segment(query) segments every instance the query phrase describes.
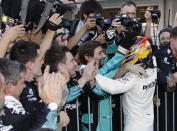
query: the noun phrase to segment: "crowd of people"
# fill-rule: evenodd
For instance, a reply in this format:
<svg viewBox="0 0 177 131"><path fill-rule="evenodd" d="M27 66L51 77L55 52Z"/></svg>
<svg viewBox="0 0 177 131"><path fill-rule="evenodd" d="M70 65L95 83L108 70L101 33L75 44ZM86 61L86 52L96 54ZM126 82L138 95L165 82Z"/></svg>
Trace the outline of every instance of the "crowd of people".
<svg viewBox="0 0 177 131"><path fill-rule="evenodd" d="M176 92L177 74L176 62L177 56L177 17L176 15L173 27L168 27L161 30L158 36L159 40L159 47L156 47L151 40L151 25L153 21L151 15L152 7L148 7L144 15L147 23L144 31L142 25L138 21L133 21L136 17L136 4L131 1L123 3L121 7L120 17L113 17L106 21L100 15L102 12L102 7L98 1L94 0L87 0L82 3L80 9L80 19L75 19L71 21L71 28L62 27L64 32L57 32L63 20L63 16L57 12L50 12L44 25L39 32L34 33L41 20L35 17L44 17L39 13L45 11L45 5L50 6L53 4L38 0L29 0L25 26L22 24L10 26L7 21L5 28L1 27L2 33L2 37L0 41L0 131L60 131L64 130L71 131L115 131L120 130L120 95L123 108L123 131L156 131L157 124L159 124L159 131L165 131L166 125L168 125L168 131L173 131L173 117L177 118L177 113L173 114L173 109L177 110L177 101L173 102L173 93ZM12 16L19 17L22 0L1 0L1 6L2 10L7 19L17 20ZM156 122L156 108L159 108L159 123ZM168 117L164 114L167 110ZM129 22L130 20L132 24L125 24ZM166 97L168 97L166 106Z"/></svg>

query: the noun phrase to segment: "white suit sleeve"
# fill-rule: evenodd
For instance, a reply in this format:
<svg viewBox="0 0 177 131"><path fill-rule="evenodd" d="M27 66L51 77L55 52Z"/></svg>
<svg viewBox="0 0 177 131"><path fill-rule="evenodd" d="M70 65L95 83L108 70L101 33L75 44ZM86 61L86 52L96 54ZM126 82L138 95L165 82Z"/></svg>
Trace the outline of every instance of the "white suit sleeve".
<svg viewBox="0 0 177 131"><path fill-rule="evenodd" d="M123 77L116 80L111 79L98 74L95 78L96 78L96 81L97 83L100 87L102 89L106 92L107 92L113 95L116 94L128 92L130 90L134 87L138 79L137 79L138 77L134 74L130 73L126 73Z"/></svg>

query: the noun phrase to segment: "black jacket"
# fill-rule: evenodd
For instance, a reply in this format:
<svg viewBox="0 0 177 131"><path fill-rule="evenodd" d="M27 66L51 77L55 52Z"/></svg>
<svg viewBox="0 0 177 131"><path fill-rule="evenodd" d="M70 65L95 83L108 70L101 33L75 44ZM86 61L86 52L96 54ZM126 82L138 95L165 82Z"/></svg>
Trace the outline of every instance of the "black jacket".
<svg viewBox="0 0 177 131"><path fill-rule="evenodd" d="M38 93L38 88L36 83L34 80L30 82L26 81L25 82L26 87L23 90L20 97L20 101L22 104L25 110L25 111L29 112L29 113L32 117L31 123L29 124L34 125L32 124L36 123L36 119L38 115L41 111L44 106L44 105L41 100Z"/></svg>
<svg viewBox="0 0 177 131"><path fill-rule="evenodd" d="M17 131L26 131L43 127L44 125L45 127L49 125L46 125L46 122L51 120L48 119L48 115L50 115L51 110L50 110L46 107L45 106L37 116L35 121L37 121L34 123L32 122L34 118L33 117L29 112L25 111L25 110L20 102L15 98L11 96L7 96L6 95L5 100L4 112L2 116L0 116L0 120L2 120L3 125L8 126L12 125L14 130ZM57 112L53 114L57 115L56 116L56 117L58 116ZM55 124L57 123L52 123ZM31 124L32 123L34 124Z"/></svg>

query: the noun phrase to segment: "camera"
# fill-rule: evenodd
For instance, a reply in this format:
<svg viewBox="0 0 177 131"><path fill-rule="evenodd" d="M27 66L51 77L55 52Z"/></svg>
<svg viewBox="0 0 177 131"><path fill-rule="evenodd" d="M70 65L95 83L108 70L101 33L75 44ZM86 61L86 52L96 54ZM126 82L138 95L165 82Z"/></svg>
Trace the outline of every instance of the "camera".
<svg viewBox="0 0 177 131"><path fill-rule="evenodd" d="M1 27L0 27L3 33L5 30L7 24L10 28L11 27L22 24L22 22L17 19L12 18L7 16L2 16L1 21Z"/></svg>
<svg viewBox="0 0 177 131"><path fill-rule="evenodd" d="M10 27L22 24L22 22L17 19L15 19L5 16L3 16L2 19L2 23L6 25L9 25Z"/></svg>
<svg viewBox="0 0 177 131"><path fill-rule="evenodd" d="M41 17L37 28L34 32L34 34L35 34L40 31L41 28L46 27L44 26L48 18L49 17L53 15L55 13L59 13L61 17L61 15L62 15L67 11L71 11L73 8L72 7L65 4L61 1L59 0L50 0L46 2L46 5ZM58 30L58 26L56 26L51 28L55 29L57 28ZM49 25L52 26L52 25L53 24ZM64 25L63 23L62 25Z"/></svg>
<svg viewBox="0 0 177 131"><path fill-rule="evenodd" d="M72 7L69 6L65 4L61 1L59 0L55 0L54 4L53 5L52 13L50 14L58 13L60 14L61 17L65 12L70 11L72 11ZM58 29L63 28L61 27L66 28L69 30L70 30L72 22L73 21L67 20L69 19L62 18L62 22L58 25Z"/></svg>
<svg viewBox="0 0 177 131"><path fill-rule="evenodd" d="M159 10L153 10L149 11L151 14L152 21L153 23L157 21L160 17L161 15L161 11Z"/></svg>
<svg viewBox="0 0 177 131"><path fill-rule="evenodd" d="M104 19L101 14L97 13L96 15L95 13L95 16L89 18L92 18L96 19L96 25L97 25L104 31L109 28L111 24L104 21Z"/></svg>
<svg viewBox="0 0 177 131"><path fill-rule="evenodd" d="M140 31L142 27L141 23L139 19L131 19L129 16L125 15L122 14L122 15L112 18L114 19L118 19L117 22L121 22L121 25L125 26L127 30L131 31L135 31L139 32Z"/></svg>
<svg viewBox="0 0 177 131"><path fill-rule="evenodd" d="M70 11L72 11L73 8L65 4L61 1L59 0L55 0L54 5L53 3L54 6L52 7L54 7L52 11L52 13L59 13L61 17L65 12Z"/></svg>

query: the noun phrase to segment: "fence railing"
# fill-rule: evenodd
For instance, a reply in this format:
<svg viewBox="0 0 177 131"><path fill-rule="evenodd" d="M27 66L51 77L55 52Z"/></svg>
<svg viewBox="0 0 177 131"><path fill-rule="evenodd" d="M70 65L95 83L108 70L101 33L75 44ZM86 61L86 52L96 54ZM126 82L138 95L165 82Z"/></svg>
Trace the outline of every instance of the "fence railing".
<svg viewBox="0 0 177 131"><path fill-rule="evenodd" d="M168 130L168 108L167 104L168 106L168 101L167 92L165 92L165 110L164 114L165 118L165 131L169 131L171 130ZM155 122L154 127L154 131L160 131L159 128L162 125L159 125L159 108L160 107L156 106L154 111L156 111L156 113L154 117L155 118L154 120ZM120 94L120 111L119 116L116 117L119 118L120 116L120 120L121 120L119 124L120 124L120 129L118 130L123 131L124 122L123 121L123 108L122 101L122 97ZM173 129L172 131L176 131L176 123L175 119L176 121L175 115L176 111L175 113L175 101L176 97L175 96L175 92L172 93L173 103L172 101L173 105ZM98 114L99 119L98 119L99 121L98 122L100 126L100 131L103 131L102 126L103 126L102 119L103 115L102 114L102 109L101 102L98 103L99 108L97 109L99 109ZM90 111L91 113L90 106L90 97L88 97L88 131L92 131L91 126L91 118ZM76 102L76 106L77 112L76 110L77 116L77 131L78 131L82 130L80 128L80 124L81 124L79 120L79 103L77 98ZM113 131L113 127L112 116L113 112L112 114L112 96L110 96L110 116L109 114L110 118L110 131ZM157 86L156 88L156 99L160 98L159 97L159 90ZM67 131L67 127L66 126L65 131Z"/></svg>

